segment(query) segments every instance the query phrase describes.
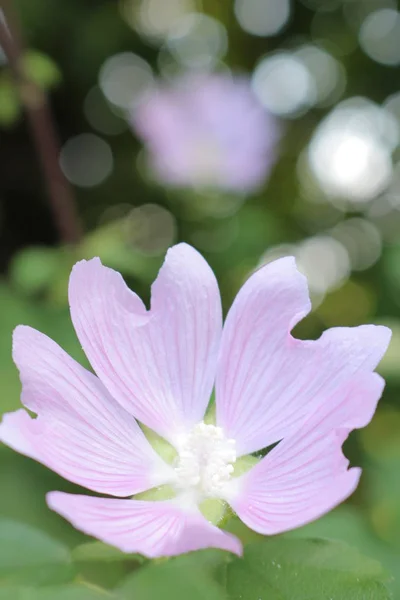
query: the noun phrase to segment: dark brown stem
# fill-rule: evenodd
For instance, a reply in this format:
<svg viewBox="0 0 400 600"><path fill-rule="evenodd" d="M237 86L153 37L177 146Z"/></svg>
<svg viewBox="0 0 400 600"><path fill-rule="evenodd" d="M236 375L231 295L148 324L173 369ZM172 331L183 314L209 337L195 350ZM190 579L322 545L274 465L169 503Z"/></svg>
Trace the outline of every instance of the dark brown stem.
<svg viewBox="0 0 400 600"><path fill-rule="evenodd" d="M46 185L48 198L61 239L64 243L75 244L81 239L82 233L80 221L77 213L74 195L71 187L62 172L58 161L60 146L46 95L30 78L23 65L24 48L19 24L12 7L12 0L0 0L0 6L3 11L4 20L0 17L0 44L6 56L18 90L21 101L25 109Z"/></svg>

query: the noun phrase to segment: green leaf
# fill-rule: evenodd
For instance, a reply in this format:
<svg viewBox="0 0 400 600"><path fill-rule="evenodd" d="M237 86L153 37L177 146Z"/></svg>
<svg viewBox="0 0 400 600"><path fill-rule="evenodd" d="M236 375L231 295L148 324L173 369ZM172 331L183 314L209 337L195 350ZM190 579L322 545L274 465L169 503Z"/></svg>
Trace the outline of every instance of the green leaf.
<svg viewBox="0 0 400 600"><path fill-rule="evenodd" d="M59 542L52 539L42 532L25 524L1 519L0 524L0 584L6 584L14 583L34 585L40 585L60 583L70 581L74 575L74 570L68 549Z"/></svg>
<svg viewBox="0 0 400 600"><path fill-rule="evenodd" d="M71 554L73 561L78 562L94 561L97 562L115 562L124 561L122 562L133 561L142 563L146 560L142 555L136 554L126 554L114 547L101 542L95 541L82 544L73 549Z"/></svg>
<svg viewBox="0 0 400 600"><path fill-rule="evenodd" d="M387 326L391 328L392 334L391 342L377 370L383 377L398 381L400 380L399 360L398 360L400 348L400 324L398 320L394 318L388 319L377 319L377 324Z"/></svg>
<svg viewBox="0 0 400 600"><path fill-rule="evenodd" d="M54 60L44 53L34 50L27 50L23 59L23 67L28 78L44 90L50 89L58 85L62 78L61 72Z"/></svg>
<svg viewBox="0 0 400 600"><path fill-rule="evenodd" d="M48 288L60 269L61 263L60 253L56 250L52 248L42 247L29 247L22 250L15 256L11 263L10 272L11 278L19 289L28 294L34 294L39 292Z"/></svg>
<svg viewBox="0 0 400 600"><path fill-rule="evenodd" d="M213 550L193 553L180 557L159 562L155 561L151 564L142 568L127 578L118 590L121 600L130 600L134 598L142 600L193 600L226 600L227 597L222 588L212 577L210 571L218 564L218 560L224 560L230 556L225 553L213 552Z"/></svg>
<svg viewBox="0 0 400 600"><path fill-rule="evenodd" d="M253 530L249 528L237 517L233 516L232 518L228 519L223 528L227 531L231 533L240 539L244 545L245 545L259 541L264 541L264 536L257 533Z"/></svg>
<svg viewBox="0 0 400 600"><path fill-rule="evenodd" d="M117 596L111 592L84 584L72 584L62 586L39 588L8 586L0 587L0 600L117 600Z"/></svg>
<svg viewBox="0 0 400 600"><path fill-rule="evenodd" d="M389 573L396 573L400 562L400 554L388 545L383 542L373 532L359 507L355 507L347 504L340 507L329 513L320 519L289 533L290 537L302 538L307 537L321 537L339 540L360 548L368 555L377 558ZM387 586L393 591L396 598L400 596L400 582L396 576ZM377 488L381 489L381 485L377 483Z"/></svg>
<svg viewBox="0 0 400 600"><path fill-rule="evenodd" d="M358 551L343 543L319 539L292 539L291 538L269 538L265 541L252 544L246 547L244 558L234 560L226 566L226 583L229 596L232 600L388 600L391 596L385 584L387 577L386 573L378 562L360 555Z"/></svg>
<svg viewBox="0 0 400 600"><path fill-rule="evenodd" d="M233 555L222 550L214 549L210 549L202 550L185 554L170 560L175 565L174 568L179 568L184 571L196 569L196 571L202 571L214 579L219 577L222 568L232 560Z"/></svg>
<svg viewBox="0 0 400 600"><path fill-rule="evenodd" d="M129 574L140 567L146 560L142 555L136 554L127 554L122 552L116 548L98 541L81 544L71 551L72 559L81 578L94 584L108 589L113 588L117 585Z"/></svg>
<svg viewBox="0 0 400 600"><path fill-rule="evenodd" d="M0 125L7 127L13 125L18 118L21 112L21 106L17 91L14 83L7 74L3 74L0 78Z"/></svg>

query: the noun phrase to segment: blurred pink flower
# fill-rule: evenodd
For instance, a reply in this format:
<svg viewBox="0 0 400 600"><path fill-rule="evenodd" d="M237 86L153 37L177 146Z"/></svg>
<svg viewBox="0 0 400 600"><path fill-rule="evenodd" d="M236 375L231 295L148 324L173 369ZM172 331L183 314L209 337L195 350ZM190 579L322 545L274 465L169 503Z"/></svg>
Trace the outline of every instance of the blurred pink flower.
<svg viewBox="0 0 400 600"><path fill-rule="evenodd" d="M2 442L35 459L72 481L96 492L122 498L105 498L54 492L47 495L48 505L83 531L127 552L139 552L150 557L176 554L213 546L241 554L240 540L209 522L201 512L203 500L226 501L248 526L261 534L274 534L303 525L333 508L355 490L361 473L359 468L350 468L340 448L350 431L369 423L385 382L373 371L389 344L390 330L378 325L330 329L315 341L302 341L291 337L290 330L311 310L305 278L296 270L294 259L285 257L259 269L242 287L227 317L223 332L220 297L216 280L206 261L192 247L181 243L170 250L153 288L150 311L126 286L121 276L96 259L79 262L72 271L69 292L72 320L81 343L97 375L84 369L46 336L24 325L15 330L13 356L21 374L23 405L38 416L33 418L23 409L5 415L0 430ZM176 449L176 458L168 465L148 441L136 419L164 438ZM175 496L166 500L131 499L132 495L166 484L172 487ZM279 442L264 458L253 458L254 465L245 472L235 472L244 456L258 451ZM203 420L215 382L216 396L215 424Z"/></svg>
<svg viewBox="0 0 400 600"><path fill-rule="evenodd" d="M158 88L138 107L132 111L132 123L137 133L145 142L154 174L163 183L180 187L217 188L228 191L251 192L263 184L276 159L279 128L276 119L264 109L253 94L248 80L243 77L233 77L223 74L186 76L176 80L172 85Z"/></svg>

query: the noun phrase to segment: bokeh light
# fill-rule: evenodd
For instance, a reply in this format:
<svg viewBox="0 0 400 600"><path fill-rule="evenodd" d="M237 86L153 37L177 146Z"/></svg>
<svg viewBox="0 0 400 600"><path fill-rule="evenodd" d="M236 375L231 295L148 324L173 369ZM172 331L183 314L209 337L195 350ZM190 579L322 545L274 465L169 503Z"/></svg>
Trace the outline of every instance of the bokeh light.
<svg viewBox="0 0 400 600"><path fill-rule="evenodd" d="M295 254L299 269L306 275L311 291L319 297L320 302L325 293L338 287L346 280L350 273L350 262L349 255L344 245L332 237L325 235L320 235L305 240L298 247Z"/></svg>
<svg viewBox="0 0 400 600"><path fill-rule="evenodd" d="M368 217L376 226L379 230L386 243L395 243L398 241L400 224L400 212L399 207L400 200L399 169L395 168L391 183L385 193L377 197L371 204L366 212Z"/></svg>
<svg viewBox="0 0 400 600"><path fill-rule="evenodd" d="M340 287L350 275L351 267L349 254L345 246L333 236L325 234L320 234L304 240L298 244L281 244L268 249L262 256L258 264L260 266L282 257L289 256L294 256L299 269L307 278L313 302L313 311L319 306L324 298L325 294Z"/></svg>
<svg viewBox="0 0 400 600"><path fill-rule="evenodd" d="M262 59L255 69L253 77L253 88L261 103L271 112L278 115L288 117L298 117L314 104L317 96L315 82L302 60L290 52L279 52Z"/></svg>
<svg viewBox="0 0 400 600"><path fill-rule="evenodd" d="M314 81L315 97L315 104L318 106L328 106L338 101L345 90L346 84L346 74L342 64L328 52L324 49L315 45L307 44L298 49L294 55L305 65Z"/></svg>
<svg viewBox="0 0 400 600"><path fill-rule="evenodd" d="M396 121L391 114L368 100L361 98L353 98L338 105L319 125L310 143L309 150L309 158L311 169L323 191L333 198L337 196L346 198L354 202L361 202L370 200L383 191L390 182L392 171L391 153L398 143L399 129Z"/></svg>
<svg viewBox="0 0 400 600"><path fill-rule="evenodd" d="M150 66L140 57L131 52L125 52L115 55L107 59L102 66L99 73L99 85L104 95L108 101L120 108L127 110L142 101L145 96L153 86L153 75Z"/></svg>
<svg viewBox="0 0 400 600"><path fill-rule="evenodd" d="M253 75L253 88L258 97L265 107L275 114L288 118L297 118L303 115L313 106L328 106L338 100L345 90L346 84L346 74L342 64L323 48L313 44L303 44L294 51L281 51L264 57L257 65Z"/></svg>
<svg viewBox="0 0 400 600"><path fill-rule="evenodd" d="M133 209L128 214L124 220L123 229L125 237L130 246L147 255L158 255L164 253L174 242L176 234L176 225L174 217L170 211L163 207L158 205L149 203Z"/></svg>
<svg viewBox="0 0 400 600"><path fill-rule="evenodd" d="M195 12L196 4L193 0L161 0L124 0L121 4L121 12L126 21L143 36L152 41L159 43L167 36L170 31L182 17L190 13Z"/></svg>
<svg viewBox="0 0 400 600"><path fill-rule="evenodd" d="M74 184L81 187L92 187L100 184L111 174L113 167L113 156L111 148L103 139L91 133L84 133L71 138L67 141L62 148L60 155L60 166L65 176Z"/></svg>
<svg viewBox="0 0 400 600"><path fill-rule="evenodd" d="M378 228L369 220L355 217L341 222L333 228L331 235L345 247L348 253L352 270L361 271L369 268L379 260L382 249L382 242L381 235Z"/></svg>
<svg viewBox="0 0 400 600"><path fill-rule="evenodd" d="M361 46L366 53L374 60L384 65L393 66L400 64L400 12L389 8L383 8L374 12L367 16L360 29L359 37Z"/></svg>
<svg viewBox="0 0 400 600"><path fill-rule="evenodd" d="M291 5L290 0L235 0L234 8L236 17L239 23L244 30L252 35L261 36L269 36L279 34L289 20Z"/></svg>
<svg viewBox="0 0 400 600"><path fill-rule="evenodd" d="M120 115L116 114L116 110L109 103L98 86L95 86L90 89L84 101L83 109L86 118L91 127L99 132L99 133L107 135L118 135L127 129L127 125L125 120Z"/></svg>
<svg viewBox="0 0 400 600"><path fill-rule="evenodd" d="M400 92L395 92L397 93L392 94L384 101L383 106L386 110L390 112L393 116L395 116L398 122L398 126L400 129Z"/></svg>
<svg viewBox="0 0 400 600"><path fill-rule="evenodd" d="M191 13L178 20L170 30L166 40L166 47L175 59L179 63L187 68L209 68L216 64L219 60L225 56L228 46L228 40L225 27L218 20L200 13Z"/></svg>

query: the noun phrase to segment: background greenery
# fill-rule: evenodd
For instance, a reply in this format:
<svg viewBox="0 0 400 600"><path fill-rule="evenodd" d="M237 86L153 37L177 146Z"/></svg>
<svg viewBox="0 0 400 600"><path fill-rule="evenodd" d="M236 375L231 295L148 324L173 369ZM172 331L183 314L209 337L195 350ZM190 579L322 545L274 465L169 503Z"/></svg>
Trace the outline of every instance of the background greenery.
<svg viewBox="0 0 400 600"><path fill-rule="evenodd" d="M216 272L226 310L246 276L260 263L291 248L300 253L305 240L333 237L332 228L358 217L373 227L374 235L354 242L363 266L350 261L344 272L334 266L334 283L321 293L314 294L315 309L296 330L300 337L315 338L327 327L368 322L390 324L394 333L392 345L379 370L387 378L387 387L374 421L364 431L353 433L345 449L352 463L365 468L361 485L349 502L312 525L263 546L242 527L239 534L253 543L246 558L254 566L258 588L240 577L246 562L229 569L218 552L188 565L187 557L141 569L139 576L123 578L142 564L140 557L127 558L91 542L46 508L44 496L49 489L80 491L41 466L1 446L0 451L1 492L0 497L0 598L104 598L97 586L111 590L114 598L158 598L180 578L180 588L171 598L222 598L220 584L223 579L230 598L302 598L310 600L315 592L305 582L301 596L288 591L292 559L282 579L271 575L264 585L268 562L281 555L283 568L300 535L323 536L348 543L363 554L377 560L396 577L400 566L400 214L395 200L400 193L395 174L376 193L356 201L330 196L309 172L302 159L319 124L341 100L361 95L380 105L399 91L400 73L396 61L391 65L374 60L360 46L359 23L378 8L399 8L393 0L308 0L292 2L290 18L280 32L271 36L256 36L243 29L235 16L233 2L225 0L186 3L198 12L216 18L227 35L228 47L214 63L251 74L260 58L281 49L293 52L304 44L317 44L338 61L345 83L318 105L306 106L295 114L281 116L284 133L271 178L259 192L244 199L200 191L174 192L150 180L140 158L141 144L127 126L122 114L106 102L97 86L99 72L105 60L119 52L132 52L147 60L155 72L182 69L178 59L166 51L164 39L145 34L139 18L140 0L122 3L115 0L17 0L16 5L29 53L25 56L27 73L40 87L47 90L62 144L81 133L93 133L105 141L113 156L109 175L97 185L73 185L84 233L82 240L73 248L63 245L46 195L35 148L5 59L0 69L0 264L3 275L0 285L0 413L19 407L19 379L11 358L11 332L18 323L28 324L50 335L79 360L85 361L69 320L66 289L70 267L78 258L99 255L105 263L121 271L133 289L146 299L168 244L182 239L199 248ZM341 566L323 592L314 598L384 598L380 581L384 579L375 563L360 563L356 585ZM304 271L316 281L329 270L336 251L304 260ZM332 565L351 550L338 546L330 547ZM312 557L303 575L308 582L315 580ZM400 576L388 582L396 598L400 596ZM359 587L371 575L375 588ZM396 165L399 145L393 144L392 161ZM349 596L341 595L341 581L346 581ZM348 565L357 563L356 550L348 558ZM298 553L313 557L314 547ZM167 13L170 0L163 0ZM343 245L349 257L353 250Z"/></svg>

